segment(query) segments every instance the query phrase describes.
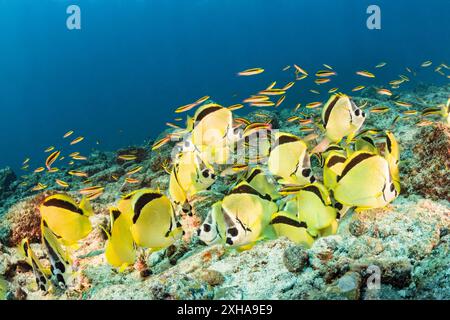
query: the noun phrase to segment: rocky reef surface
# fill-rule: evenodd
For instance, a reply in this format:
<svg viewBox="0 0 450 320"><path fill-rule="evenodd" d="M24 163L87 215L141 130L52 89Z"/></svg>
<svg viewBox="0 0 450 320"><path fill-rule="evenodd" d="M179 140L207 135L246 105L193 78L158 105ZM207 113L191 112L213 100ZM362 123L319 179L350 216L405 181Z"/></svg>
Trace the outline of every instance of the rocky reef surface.
<svg viewBox="0 0 450 320"><path fill-rule="evenodd" d="M450 164L450 128L437 116L430 125L418 126L419 116L404 117L392 124L401 111L390 98L381 98L373 88L367 88L354 100L360 105L367 102L369 107L390 106L390 112L383 114L371 113L364 127L392 130L400 143L402 194L386 208L349 213L341 220L337 234L318 239L309 250L296 245L285 238L260 242L250 249L241 252L218 245L206 247L199 243L194 231L200 225L212 203L222 198L227 183L226 179L219 179L211 190L200 192L192 202L197 216L183 218L182 223L186 233L184 239L166 249L141 256L135 266L120 273L107 264L103 255L106 236L102 228L108 225L109 219L108 207L114 204L120 193L144 187L167 189L169 176L163 169L164 163L170 159L171 143L154 152L149 151L150 145L134 146L113 152L96 151L75 169L88 173L92 183L106 186L103 195L91 203L96 214L92 217L93 231L72 250L74 270L73 281L68 290L45 293L37 290L31 269L18 252L17 246L23 238L28 237L37 256L48 265L40 245L38 204L47 196L63 190L55 186L39 192L32 192L29 188L39 182L45 183L38 174L27 175L25 183L10 168L0 169L0 280L5 279L8 285L6 297L10 299L346 299L450 299L450 177L448 169ZM441 87L421 86L413 90L400 92L399 100L412 102L418 110L445 103L449 97L450 89L449 85ZM298 126L286 120L294 113L291 109L281 107L277 109L255 111L245 116L252 121L256 121L264 113L275 127L301 136ZM80 178L67 175L67 170L63 169L49 177L48 185L52 186L55 178L68 182L74 191L84 186ZM124 184L125 172L138 163L144 167L136 176L138 184ZM132 163L121 161L118 154L137 154L137 159ZM77 192L68 192L78 199Z"/></svg>

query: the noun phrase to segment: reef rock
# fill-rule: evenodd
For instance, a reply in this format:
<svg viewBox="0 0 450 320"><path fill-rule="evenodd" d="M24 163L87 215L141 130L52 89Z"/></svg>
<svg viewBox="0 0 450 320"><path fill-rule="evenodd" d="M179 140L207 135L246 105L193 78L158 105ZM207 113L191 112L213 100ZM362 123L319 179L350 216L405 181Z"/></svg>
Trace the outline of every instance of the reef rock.
<svg viewBox="0 0 450 320"><path fill-rule="evenodd" d="M404 185L410 194L414 193L428 196L433 199L445 199L450 202L450 176L448 173L450 166L450 128L444 124L438 123L432 126L425 127L416 134L416 141L419 142L413 149L412 158L404 161L408 162L409 166L403 165L402 180Z"/></svg>
<svg viewBox="0 0 450 320"><path fill-rule="evenodd" d="M6 198L7 194L5 194L9 191L12 184L16 179L17 178L15 174L11 168L7 167L6 168L0 169L0 195L2 198Z"/></svg>

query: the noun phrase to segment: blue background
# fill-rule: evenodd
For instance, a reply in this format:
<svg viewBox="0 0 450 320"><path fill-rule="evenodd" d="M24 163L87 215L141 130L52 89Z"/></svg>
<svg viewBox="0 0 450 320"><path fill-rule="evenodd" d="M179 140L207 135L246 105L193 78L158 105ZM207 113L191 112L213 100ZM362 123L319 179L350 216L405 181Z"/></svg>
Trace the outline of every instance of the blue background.
<svg viewBox="0 0 450 320"><path fill-rule="evenodd" d="M63 144L62 136L68 129L85 136L87 140L72 150L88 152L92 148L111 150L131 144L139 144L158 135L174 117L173 109L207 95L223 105L234 104L275 80L285 83L292 80L292 73L282 72L284 66L295 63L313 73L324 63L334 66L339 75L327 88L338 86L345 91L362 84L385 83L397 77L408 66L419 71L418 65L426 60L449 63L450 53L450 29L448 21L450 0L417 1L405 0L366 1L362 0L210 0L148 0L48 1L2 0L0 4L0 167L8 165L18 169L25 157L32 157L31 168L42 165L43 150L49 146ZM299 82L290 92L283 107L292 107L298 102L306 103L318 99L307 92L314 87L312 76L309 81ZM72 32L66 28L66 8L70 3L81 6L82 30ZM380 5L382 13L382 30L366 29L366 8L371 4ZM388 66L376 71L377 79L365 80L353 74L357 69L372 69L379 61L388 61ZM421 71L420 80L430 83L444 82L443 78L433 72L434 67ZM255 77L237 77L236 72L252 67L264 67L266 72Z"/></svg>

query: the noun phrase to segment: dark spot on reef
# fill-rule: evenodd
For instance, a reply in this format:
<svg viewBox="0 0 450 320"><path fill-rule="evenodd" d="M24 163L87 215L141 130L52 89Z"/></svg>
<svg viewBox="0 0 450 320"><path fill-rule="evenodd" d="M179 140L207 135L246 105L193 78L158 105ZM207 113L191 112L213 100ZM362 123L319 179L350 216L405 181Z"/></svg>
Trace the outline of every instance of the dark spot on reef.
<svg viewBox="0 0 450 320"><path fill-rule="evenodd" d="M141 278L146 278L150 276L151 274L152 276L152 272L151 270L147 268L147 269L142 270L140 273Z"/></svg>

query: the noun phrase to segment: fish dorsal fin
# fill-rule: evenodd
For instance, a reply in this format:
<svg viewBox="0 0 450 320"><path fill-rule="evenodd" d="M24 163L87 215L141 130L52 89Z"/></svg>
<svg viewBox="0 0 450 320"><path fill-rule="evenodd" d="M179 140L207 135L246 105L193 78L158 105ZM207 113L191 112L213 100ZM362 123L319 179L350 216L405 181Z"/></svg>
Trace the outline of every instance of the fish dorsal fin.
<svg viewBox="0 0 450 320"><path fill-rule="evenodd" d="M89 200L84 196L81 201L79 206L81 210L82 210L84 215L88 216L92 216L93 214L93 210Z"/></svg>
<svg viewBox="0 0 450 320"><path fill-rule="evenodd" d="M111 229L112 229L115 222L120 216L121 215L121 211L117 208L115 207L111 207L110 210L110 220Z"/></svg>

